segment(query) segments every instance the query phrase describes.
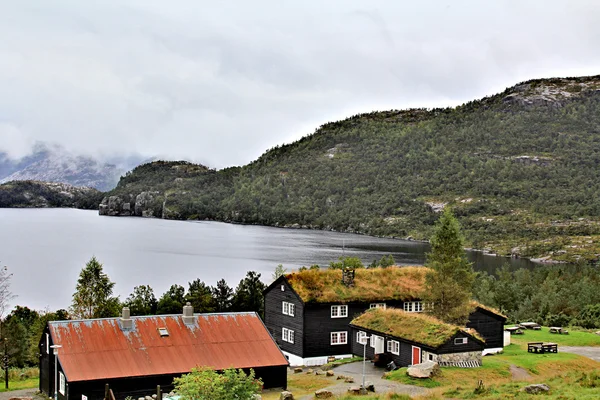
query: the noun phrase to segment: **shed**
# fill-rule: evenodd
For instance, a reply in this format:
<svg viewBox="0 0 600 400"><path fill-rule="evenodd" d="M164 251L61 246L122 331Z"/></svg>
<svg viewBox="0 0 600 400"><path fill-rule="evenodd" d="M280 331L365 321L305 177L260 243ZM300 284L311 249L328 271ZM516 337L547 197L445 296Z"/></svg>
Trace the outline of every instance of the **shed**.
<svg viewBox="0 0 600 400"><path fill-rule="evenodd" d="M392 308L376 308L367 311L350 322L352 330L352 353L361 357L366 351L366 357L372 359L377 354L386 354L398 366L403 367L420 363L426 361L436 361L442 366L476 367L481 365L482 353L484 346L484 341L478 333L474 330L445 323L431 316L418 313L411 313ZM368 343L364 346L364 335L369 337Z"/></svg>
<svg viewBox="0 0 600 400"><path fill-rule="evenodd" d="M287 361L257 314L253 312L203 314L193 314L192 306L184 306L184 315L137 316L129 317L129 310L124 308L121 318L112 318L48 322L40 341L40 391L50 397L54 396L55 373L59 400L104 398L104 386L108 383L118 400L130 396L135 398L153 393L158 385L169 391L173 386L173 378L189 372L195 367L204 366L219 370L230 368L254 369L257 378L262 378L265 388L287 387ZM59 345L56 369L52 349L52 345Z"/></svg>

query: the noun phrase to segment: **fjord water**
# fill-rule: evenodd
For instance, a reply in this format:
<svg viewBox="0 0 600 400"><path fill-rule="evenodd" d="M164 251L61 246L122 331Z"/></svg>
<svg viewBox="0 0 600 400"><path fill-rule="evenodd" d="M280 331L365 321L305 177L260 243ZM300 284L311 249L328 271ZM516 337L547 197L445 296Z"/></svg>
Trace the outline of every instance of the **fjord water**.
<svg viewBox="0 0 600 400"><path fill-rule="evenodd" d="M153 219L98 216L98 212L72 209L0 209L0 265L6 265L13 274L11 289L17 297L11 303L38 309L68 308L80 270L93 255L104 264L104 270L115 283L115 291L123 301L136 285L150 285L154 290L157 298L173 284L180 284L187 288L187 283L198 278L212 286L223 277L233 289L247 272L253 270L261 273L263 282L270 283L273 270L279 263L289 270L314 264L325 265L343 255L361 258L365 264L392 253L397 264L407 265L422 264L429 246L425 243L411 241L377 238L360 235L320 231L237 225L217 222L188 222ZM492 272L506 262L519 266L531 266L527 260L513 260L470 252L469 256L477 270L486 270Z"/></svg>

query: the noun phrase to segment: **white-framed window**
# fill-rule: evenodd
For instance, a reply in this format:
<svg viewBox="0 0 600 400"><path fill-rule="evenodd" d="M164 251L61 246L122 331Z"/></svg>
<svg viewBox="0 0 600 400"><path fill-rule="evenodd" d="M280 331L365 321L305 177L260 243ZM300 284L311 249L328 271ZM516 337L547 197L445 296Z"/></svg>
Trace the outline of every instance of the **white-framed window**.
<svg viewBox="0 0 600 400"><path fill-rule="evenodd" d="M331 318L342 318L347 317L348 313L348 306L346 305L333 305L335 306L331 306Z"/></svg>
<svg viewBox="0 0 600 400"><path fill-rule="evenodd" d="M369 341L370 347L374 348L376 347L375 345L376 337L378 336L374 335L372 335L369 337Z"/></svg>
<svg viewBox="0 0 600 400"><path fill-rule="evenodd" d="M331 338L331 345L336 345L347 344L347 333L346 331L342 331L340 332L331 332L330 336Z"/></svg>
<svg viewBox="0 0 600 400"><path fill-rule="evenodd" d="M294 331L287 328L282 328L282 340L289 343L294 343Z"/></svg>
<svg viewBox="0 0 600 400"><path fill-rule="evenodd" d="M422 312L423 310L423 306L421 301L411 301L409 302L404 302L403 307L403 308L405 312Z"/></svg>
<svg viewBox="0 0 600 400"><path fill-rule="evenodd" d="M468 342L468 338L464 337L462 338L455 338L454 340L454 344L456 345L467 344Z"/></svg>
<svg viewBox="0 0 600 400"><path fill-rule="evenodd" d="M393 354L398 355L399 355L400 350L399 346L399 342L394 340L388 340L387 343L387 351Z"/></svg>
<svg viewBox="0 0 600 400"><path fill-rule="evenodd" d="M63 373L61 372L59 372L59 392L63 395L65 395L66 389L65 391L66 386L65 377Z"/></svg>
<svg viewBox="0 0 600 400"><path fill-rule="evenodd" d="M285 291L285 286L283 283L281 286L281 290L282 292Z"/></svg>
<svg viewBox="0 0 600 400"><path fill-rule="evenodd" d="M357 343L361 344L365 344L367 335L367 333L363 331L358 331L357 334L356 339Z"/></svg>
<svg viewBox="0 0 600 400"><path fill-rule="evenodd" d="M282 302L282 313L285 315L292 316L292 318L295 314L295 306L293 303L285 302L286 301Z"/></svg>
<svg viewBox="0 0 600 400"><path fill-rule="evenodd" d="M386 308L386 304L384 303L371 303L370 305L370 309L377 308L381 308L385 309Z"/></svg>

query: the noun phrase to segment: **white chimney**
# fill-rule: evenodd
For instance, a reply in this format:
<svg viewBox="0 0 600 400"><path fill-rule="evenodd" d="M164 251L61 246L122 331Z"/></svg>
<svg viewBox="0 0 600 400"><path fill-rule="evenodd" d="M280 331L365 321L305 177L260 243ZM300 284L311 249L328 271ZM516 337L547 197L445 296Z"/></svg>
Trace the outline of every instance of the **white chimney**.
<svg viewBox="0 0 600 400"><path fill-rule="evenodd" d="M186 325L190 325L194 324L194 320L193 309L190 302L187 302L185 306L183 308L183 320Z"/></svg>
<svg viewBox="0 0 600 400"><path fill-rule="evenodd" d="M123 307L122 311L122 315L120 319L121 325L121 329L124 330L129 330L133 329L132 319L130 317L130 309L127 307Z"/></svg>

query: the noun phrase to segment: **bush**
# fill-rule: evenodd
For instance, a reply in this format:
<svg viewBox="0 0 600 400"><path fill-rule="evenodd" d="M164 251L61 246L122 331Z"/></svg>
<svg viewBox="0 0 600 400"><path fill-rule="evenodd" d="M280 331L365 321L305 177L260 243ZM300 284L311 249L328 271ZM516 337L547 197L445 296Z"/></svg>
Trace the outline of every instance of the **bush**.
<svg viewBox="0 0 600 400"><path fill-rule="evenodd" d="M241 369L227 369L220 373L208 368L204 367L199 369L193 369L190 373L174 379L175 391L180 396L182 400L228 400L233 399L244 400L248 400L252 399L253 395L261 392L263 382L259 379L255 379L254 371L251 369L248 375Z"/></svg>
<svg viewBox="0 0 600 400"><path fill-rule="evenodd" d="M600 328L600 304L590 304L583 307L574 321L573 320L574 324L580 326L584 328L591 329Z"/></svg>
<svg viewBox="0 0 600 400"><path fill-rule="evenodd" d="M545 321L545 325L549 326L562 327L569 326L571 323L572 319L573 318L569 316L561 312L562 313L556 314L550 314L546 316Z"/></svg>

